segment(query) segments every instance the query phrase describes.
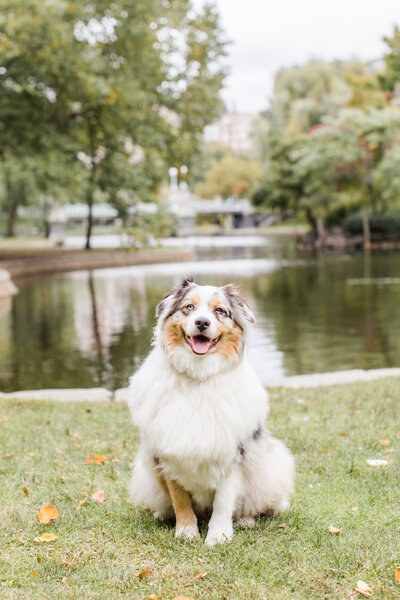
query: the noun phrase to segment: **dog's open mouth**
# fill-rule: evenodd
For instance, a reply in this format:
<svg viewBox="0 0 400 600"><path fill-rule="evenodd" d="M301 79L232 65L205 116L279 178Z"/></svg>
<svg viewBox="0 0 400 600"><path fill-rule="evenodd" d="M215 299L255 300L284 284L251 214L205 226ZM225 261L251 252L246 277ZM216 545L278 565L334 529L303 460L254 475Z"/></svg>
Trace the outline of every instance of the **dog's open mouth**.
<svg viewBox="0 0 400 600"><path fill-rule="evenodd" d="M209 350L216 346L221 337L215 338L216 339L211 339L205 336L201 335L190 336L184 333L185 340L195 354L201 355L208 354Z"/></svg>

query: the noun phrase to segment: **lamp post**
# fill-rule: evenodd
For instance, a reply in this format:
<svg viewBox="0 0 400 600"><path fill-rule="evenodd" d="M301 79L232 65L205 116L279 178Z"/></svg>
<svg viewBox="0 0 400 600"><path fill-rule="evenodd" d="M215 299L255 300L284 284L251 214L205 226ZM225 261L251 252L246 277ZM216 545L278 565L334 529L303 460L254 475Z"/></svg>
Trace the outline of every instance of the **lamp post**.
<svg viewBox="0 0 400 600"><path fill-rule="evenodd" d="M176 191L178 188L178 169L175 167L170 167L168 173L169 171L170 183L170 187L171 191Z"/></svg>

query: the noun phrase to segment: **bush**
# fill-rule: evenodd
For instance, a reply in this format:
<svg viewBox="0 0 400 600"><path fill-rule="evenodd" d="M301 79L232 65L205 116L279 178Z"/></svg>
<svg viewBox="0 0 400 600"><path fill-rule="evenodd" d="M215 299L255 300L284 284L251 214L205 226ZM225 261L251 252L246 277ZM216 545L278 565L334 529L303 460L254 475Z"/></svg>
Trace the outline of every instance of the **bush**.
<svg viewBox="0 0 400 600"><path fill-rule="evenodd" d="M368 215L370 227L371 237L372 241L400 241L400 214L386 214L384 215ZM351 235L363 235L363 228L362 215L358 214L353 214L346 218L343 225L346 232Z"/></svg>

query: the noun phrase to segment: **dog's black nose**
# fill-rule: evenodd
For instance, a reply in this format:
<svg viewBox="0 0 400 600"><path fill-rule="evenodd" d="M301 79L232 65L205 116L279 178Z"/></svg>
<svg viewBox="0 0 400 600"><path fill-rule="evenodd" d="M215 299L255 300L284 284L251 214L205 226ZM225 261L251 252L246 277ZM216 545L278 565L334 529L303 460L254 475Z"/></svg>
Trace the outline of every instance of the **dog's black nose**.
<svg viewBox="0 0 400 600"><path fill-rule="evenodd" d="M197 327L201 332L208 328L210 325L210 321L206 318L198 318L195 322L195 324Z"/></svg>

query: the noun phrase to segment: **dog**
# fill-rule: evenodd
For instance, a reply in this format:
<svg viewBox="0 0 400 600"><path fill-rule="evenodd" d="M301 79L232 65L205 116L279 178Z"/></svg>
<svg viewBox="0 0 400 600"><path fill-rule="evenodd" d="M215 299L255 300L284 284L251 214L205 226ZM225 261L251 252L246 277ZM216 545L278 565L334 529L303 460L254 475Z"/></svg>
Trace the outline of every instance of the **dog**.
<svg viewBox="0 0 400 600"><path fill-rule="evenodd" d="M254 517L264 513L277 513L288 508L294 480L294 462L292 454L282 442L272 437L265 426L268 404L267 394L245 356L246 340L249 328L255 321L254 315L235 287L231 284L220 287L197 285L189 276L163 298L156 308L157 323L154 333L153 349L137 372L130 378L129 405L134 423L139 427L141 435L140 447L134 461L130 492L134 500L154 511L154 516L159 519L176 518L175 537L190 538L199 536L196 513L212 510L205 542L209 547L230 540L233 535L233 520L242 527L254 525Z"/></svg>

